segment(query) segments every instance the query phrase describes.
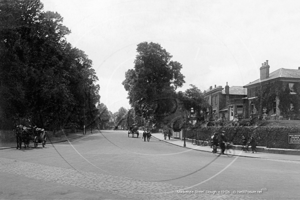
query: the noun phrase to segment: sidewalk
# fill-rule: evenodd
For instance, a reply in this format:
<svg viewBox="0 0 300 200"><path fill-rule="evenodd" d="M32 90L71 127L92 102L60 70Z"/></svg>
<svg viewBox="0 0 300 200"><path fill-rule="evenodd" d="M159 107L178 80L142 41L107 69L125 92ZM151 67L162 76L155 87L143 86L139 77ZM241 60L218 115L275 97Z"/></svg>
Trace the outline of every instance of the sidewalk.
<svg viewBox="0 0 300 200"><path fill-rule="evenodd" d="M78 132L76 133L72 133L68 134L68 136L55 137L47 138L46 146L52 143L53 144L63 142L65 142L69 140L71 141L82 137L85 136L90 135L90 133L88 133L85 135L83 135L83 132ZM0 140L0 150L12 148L16 148L16 142L4 142ZM32 141L30 146L32 147ZM39 142L39 146L41 145Z"/></svg>
<svg viewBox="0 0 300 200"><path fill-rule="evenodd" d="M244 157L255 158L269 159L282 160L299 161L300 163L300 152L299 150L283 149L270 149L263 147L258 147L258 152L256 153L252 153L251 151L247 152L245 152L241 150L239 145L236 145L235 149L234 150L234 156ZM201 146L193 144L191 140L186 140L186 147L183 147L184 143L184 141L180 139L176 139L172 138L169 140L164 140L164 135L161 133L153 133L152 136L156 138L160 141L166 142L170 144L180 146L180 147L189 149L212 153L212 148L209 146ZM220 152L219 148L217 152Z"/></svg>

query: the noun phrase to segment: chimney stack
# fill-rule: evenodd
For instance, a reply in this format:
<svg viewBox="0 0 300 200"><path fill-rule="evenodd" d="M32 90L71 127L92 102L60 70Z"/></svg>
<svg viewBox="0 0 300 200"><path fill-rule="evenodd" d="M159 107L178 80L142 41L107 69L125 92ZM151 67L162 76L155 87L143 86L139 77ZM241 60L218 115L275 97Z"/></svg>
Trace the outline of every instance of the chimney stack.
<svg viewBox="0 0 300 200"><path fill-rule="evenodd" d="M229 89L228 82L226 82L225 90L225 94L229 94Z"/></svg>
<svg viewBox="0 0 300 200"><path fill-rule="evenodd" d="M269 78L269 69L270 67L268 63L268 60L265 61L267 62L262 63L262 66L260 68L260 80L263 80Z"/></svg>

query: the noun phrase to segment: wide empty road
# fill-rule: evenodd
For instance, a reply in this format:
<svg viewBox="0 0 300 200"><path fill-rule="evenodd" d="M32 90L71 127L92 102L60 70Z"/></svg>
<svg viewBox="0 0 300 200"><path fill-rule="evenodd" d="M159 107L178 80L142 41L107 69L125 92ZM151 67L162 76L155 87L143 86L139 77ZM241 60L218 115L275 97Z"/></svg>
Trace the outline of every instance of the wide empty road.
<svg viewBox="0 0 300 200"><path fill-rule="evenodd" d="M46 145L46 148L41 148L25 150L8 149L0 151L0 171L1 185L0 197L4 199L299 199L300 193L299 189L300 183L300 162L291 160L270 160L251 158L221 156L210 153L186 149L152 138L150 142L144 142L141 137L137 138L128 137L126 131L98 131L98 132L73 141Z"/></svg>

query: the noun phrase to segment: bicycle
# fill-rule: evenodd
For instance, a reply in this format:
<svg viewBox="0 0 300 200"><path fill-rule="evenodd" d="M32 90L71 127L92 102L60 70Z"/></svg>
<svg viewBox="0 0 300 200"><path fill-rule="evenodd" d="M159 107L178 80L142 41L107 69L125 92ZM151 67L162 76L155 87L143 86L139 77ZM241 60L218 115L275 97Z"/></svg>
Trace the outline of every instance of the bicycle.
<svg viewBox="0 0 300 200"><path fill-rule="evenodd" d="M229 157L233 157L231 156L235 155L235 149L234 151L235 147L234 147L232 142L228 142L227 144L226 142L225 154Z"/></svg>

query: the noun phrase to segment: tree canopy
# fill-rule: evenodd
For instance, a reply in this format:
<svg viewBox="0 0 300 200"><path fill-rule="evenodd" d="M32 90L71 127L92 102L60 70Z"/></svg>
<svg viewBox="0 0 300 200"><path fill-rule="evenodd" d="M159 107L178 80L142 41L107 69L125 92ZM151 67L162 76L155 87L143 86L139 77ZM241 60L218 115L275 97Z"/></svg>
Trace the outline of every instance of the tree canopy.
<svg viewBox="0 0 300 200"><path fill-rule="evenodd" d="M33 124L43 127L62 127L72 122L81 125L87 120L93 119L97 112L95 106L100 99L99 92L100 86L96 84L97 78L95 70L92 67L92 62L83 51L73 47L66 40L65 36L70 33L70 29L63 25L63 19L57 12L43 11L43 4L38 0L3 0L0 4L0 81L0 100L2 112L1 121L5 118L16 118L14 119L26 118L30 119Z"/></svg>
<svg viewBox="0 0 300 200"><path fill-rule="evenodd" d="M183 92L178 92L178 100L179 98L182 103L183 101L184 108L189 111L191 111L192 108L195 113L195 115L198 122L202 120L201 117L201 111L204 111L209 106L207 102L204 98L204 95L199 88L198 88L194 85L191 84L190 87L192 87Z"/></svg>
<svg viewBox="0 0 300 200"><path fill-rule="evenodd" d="M147 119L155 121L159 117L157 114L157 106L160 99L167 99L176 95L175 90L183 85L184 81L184 77L181 73L182 66L179 62L171 60L172 56L157 43L148 42L144 42L137 45L137 55L134 64L134 69L130 69L126 72L123 84L125 89L128 93L129 102L134 109L136 114L142 116Z"/></svg>

